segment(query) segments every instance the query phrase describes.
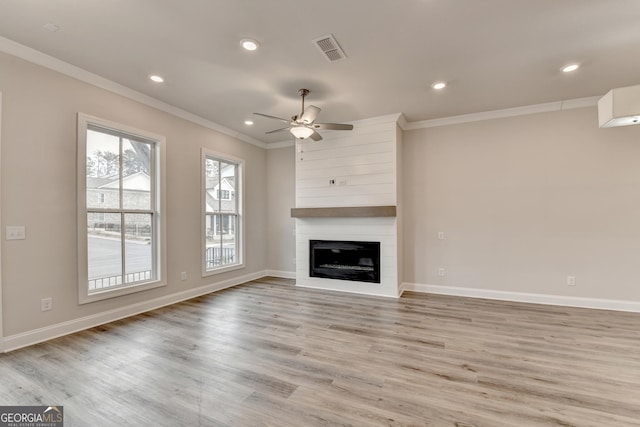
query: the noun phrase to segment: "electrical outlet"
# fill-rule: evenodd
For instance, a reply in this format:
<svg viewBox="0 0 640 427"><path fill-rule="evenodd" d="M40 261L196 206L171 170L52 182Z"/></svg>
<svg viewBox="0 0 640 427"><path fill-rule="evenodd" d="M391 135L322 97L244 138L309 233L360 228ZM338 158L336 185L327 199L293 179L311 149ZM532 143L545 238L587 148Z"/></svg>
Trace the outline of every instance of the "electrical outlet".
<svg viewBox="0 0 640 427"><path fill-rule="evenodd" d="M52 310L53 306L52 298L50 297L46 298L41 299L41 311L43 312Z"/></svg>
<svg viewBox="0 0 640 427"><path fill-rule="evenodd" d="M182 281L186 281L187 279L187 272L181 272L181 279Z"/></svg>
<svg viewBox="0 0 640 427"><path fill-rule="evenodd" d="M444 240L445 238L445 233L441 231L442 232L438 232L438 240Z"/></svg>
<svg viewBox="0 0 640 427"><path fill-rule="evenodd" d="M334 179L329 179L329 185L334 185L336 184L336 180Z"/></svg>
<svg viewBox="0 0 640 427"><path fill-rule="evenodd" d="M574 276L568 276L567 279L567 285L570 286L576 286L576 277Z"/></svg>
<svg viewBox="0 0 640 427"><path fill-rule="evenodd" d="M6 240L22 240L26 239L26 231L25 226L7 226L6 229Z"/></svg>
<svg viewBox="0 0 640 427"><path fill-rule="evenodd" d="M438 276L440 277L444 277L445 275L445 268L440 267L438 270Z"/></svg>

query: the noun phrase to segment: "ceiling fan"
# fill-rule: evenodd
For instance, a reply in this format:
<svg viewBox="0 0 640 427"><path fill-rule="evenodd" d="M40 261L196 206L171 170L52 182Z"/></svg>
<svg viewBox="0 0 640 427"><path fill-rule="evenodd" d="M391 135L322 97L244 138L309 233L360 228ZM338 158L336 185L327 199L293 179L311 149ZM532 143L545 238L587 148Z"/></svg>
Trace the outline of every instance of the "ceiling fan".
<svg viewBox="0 0 640 427"><path fill-rule="evenodd" d="M253 113L255 114L264 117L281 121L288 124L288 126L278 129L266 132L266 134L270 134L284 131L288 131L298 139L305 139L310 137L313 141L318 141L322 140L322 136L317 131L318 129L323 130L353 130L353 125L349 124L327 123L314 123L321 109L315 106L310 105L305 109L304 101L306 96L310 93L310 90L302 88L298 92L302 98L302 109L300 115L295 115L289 120L261 113Z"/></svg>

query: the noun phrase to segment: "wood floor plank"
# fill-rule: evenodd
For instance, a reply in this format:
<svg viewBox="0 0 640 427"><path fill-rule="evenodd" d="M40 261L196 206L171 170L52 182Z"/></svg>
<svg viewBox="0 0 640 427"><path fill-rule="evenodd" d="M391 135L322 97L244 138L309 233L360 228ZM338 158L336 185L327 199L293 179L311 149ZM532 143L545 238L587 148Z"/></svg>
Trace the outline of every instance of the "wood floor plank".
<svg viewBox="0 0 640 427"><path fill-rule="evenodd" d="M510 426L640 426L640 314L408 293L398 300L299 288L290 279L264 278L243 285L84 331L0 356L0 405L65 405L66 426L424 426L491 427Z"/></svg>

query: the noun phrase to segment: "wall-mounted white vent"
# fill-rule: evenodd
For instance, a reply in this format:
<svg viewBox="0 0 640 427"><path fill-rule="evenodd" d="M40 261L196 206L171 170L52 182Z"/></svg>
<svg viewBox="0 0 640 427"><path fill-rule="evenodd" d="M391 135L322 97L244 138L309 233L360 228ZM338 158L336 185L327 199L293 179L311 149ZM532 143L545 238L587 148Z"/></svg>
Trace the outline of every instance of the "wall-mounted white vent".
<svg viewBox="0 0 640 427"><path fill-rule="evenodd" d="M337 42L332 34L328 34L313 40L314 43L323 54L323 55L329 62L333 62L347 58L346 55Z"/></svg>

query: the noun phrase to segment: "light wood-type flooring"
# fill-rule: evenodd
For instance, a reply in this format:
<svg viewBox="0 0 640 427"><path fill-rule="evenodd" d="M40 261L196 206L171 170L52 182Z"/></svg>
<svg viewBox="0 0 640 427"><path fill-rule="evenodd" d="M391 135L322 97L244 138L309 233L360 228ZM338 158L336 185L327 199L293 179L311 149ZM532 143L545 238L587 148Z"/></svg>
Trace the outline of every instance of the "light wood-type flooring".
<svg viewBox="0 0 640 427"><path fill-rule="evenodd" d="M500 426L640 426L640 314L408 293L398 300L298 288L285 279L265 278L250 283L13 352L0 356L0 405L64 405L65 426Z"/></svg>

